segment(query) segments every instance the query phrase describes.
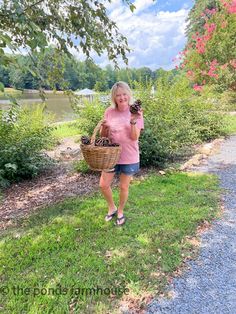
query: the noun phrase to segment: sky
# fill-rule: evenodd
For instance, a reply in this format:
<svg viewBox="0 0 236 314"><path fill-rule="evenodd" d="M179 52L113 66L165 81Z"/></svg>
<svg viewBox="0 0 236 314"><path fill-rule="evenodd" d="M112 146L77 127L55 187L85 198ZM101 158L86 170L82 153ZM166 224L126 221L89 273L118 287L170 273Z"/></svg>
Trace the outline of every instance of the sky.
<svg viewBox="0 0 236 314"><path fill-rule="evenodd" d="M184 47L186 42L185 29L187 16L194 3L194 0L153 0L138 0L130 1L137 7L132 14L128 5L121 0L112 0L112 2L106 6L108 15L117 25L121 33L127 37L129 46L133 50L127 55L129 62L128 66L137 68L146 66L154 70L160 68L167 70L174 68L177 63L172 61ZM102 67L111 64L104 53L100 58L96 54L92 54L95 63ZM119 64L120 67L125 67L124 63L120 61Z"/></svg>
<svg viewBox="0 0 236 314"><path fill-rule="evenodd" d="M106 4L107 14L117 25L121 34L127 38L129 47L132 50L127 55L129 61L128 66L133 68L148 67L154 70L160 68L167 70L173 69L178 64L173 60L184 47L186 42L185 30L186 26L186 20L189 12L194 4L194 0L131 0L130 2L134 4L136 8L132 13L127 4L120 0L111 0L111 3ZM108 64L115 65L108 60L106 53L100 57L92 51L91 56L96 64L103 68ZM71 51L78 60L82 61L87 57L81 52L76 51L72 49ZM117 62L121 68L127 67L121 59Z"/></svg>

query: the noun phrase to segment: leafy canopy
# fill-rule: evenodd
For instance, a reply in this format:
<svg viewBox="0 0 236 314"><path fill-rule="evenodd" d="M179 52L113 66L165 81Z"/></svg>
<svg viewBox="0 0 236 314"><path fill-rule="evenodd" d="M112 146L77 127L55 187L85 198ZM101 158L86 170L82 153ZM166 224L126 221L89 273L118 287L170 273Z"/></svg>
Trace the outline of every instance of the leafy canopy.
<svg viewBox="0 0 236 314"><path fill-rule="evenodd" d="M108 17L105 5L113 0L106 0L102 1L94 0L21 0L2 0L0 4L0 63L5 64L9 61L4 48L8 48L15 54L21 47L30 53L31 52L44 50L48 45L53 43L59 50L70 54L70 49L82 51L88 58L91 54L92 49L99 55L106 50L109 59L117 65L117 58L121 57L126 64L127 60L126 54L129 50L127 40L119 31L115 23ZM129 5L132 12L134 7L129 0L123 0Z"/></svg>

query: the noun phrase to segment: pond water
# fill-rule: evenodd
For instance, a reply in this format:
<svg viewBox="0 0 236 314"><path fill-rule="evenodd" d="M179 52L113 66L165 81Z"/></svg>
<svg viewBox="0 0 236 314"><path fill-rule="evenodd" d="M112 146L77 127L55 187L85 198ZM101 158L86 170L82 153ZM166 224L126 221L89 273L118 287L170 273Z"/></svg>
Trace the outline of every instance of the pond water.
<svg viewBox="0 0 236 314"><path fill-rule="evenodd" d="M48 112L53 113L55 118L55 122L72 120L76 118L76 114L74 113L69 101L69 99L66 95L60 94L47 93L46 96L46 109L45 107L46 112ZM18 97L19 101L20 104L31 105L37 103L42 103L42 99L40 97L38 93L24 93ZM7 109L9 108L9 104L10 102L6 97L0 96L0 109Z"/></svg>

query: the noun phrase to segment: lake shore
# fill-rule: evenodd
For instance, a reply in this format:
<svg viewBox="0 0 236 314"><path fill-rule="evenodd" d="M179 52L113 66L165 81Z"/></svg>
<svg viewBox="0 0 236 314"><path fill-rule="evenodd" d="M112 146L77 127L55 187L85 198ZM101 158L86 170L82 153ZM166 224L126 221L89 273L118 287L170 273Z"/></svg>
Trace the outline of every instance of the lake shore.
<svg viewBox="0 0 236 314"><path fill-rule="evenodd" d="M4 88L4 92L1 92L0 90L0 96L4 96L4 93L12 95L19 94L24 94L22 93L29 94L39 94L39 90L33 89L25 89L21 90L9 87L5 87L7 88ZM65 92L63 91L46 90L43 91L47 94L62 94Z"/></svg>
<svg viewBox="0 0 236 314"><path fill-rule="evenodd" d="M39 94L39 90L29 89L25 89L21 92L25 93L30 94ZM44 90L45 93L48 94L62 94L65 92L63 91L48 90Z"/></svg>
<svg viewBox="0 0 236 314"><path fill-rule="evenodd" d="M63 91L58 91L47 90L45 93L45 102L46 106L45 109L46 111L55 115L55 122L69 121L75 119L75 115L71 106L69 98ZM15 97L20 105L25 105L30 106L36 104L42 104L43 100L40 97L38 90L25 90L21 91L8 88L6 88L4 92L10 96ZM2 93L0 93L0 109L8 109L11 103L11 99Z"/></svg>

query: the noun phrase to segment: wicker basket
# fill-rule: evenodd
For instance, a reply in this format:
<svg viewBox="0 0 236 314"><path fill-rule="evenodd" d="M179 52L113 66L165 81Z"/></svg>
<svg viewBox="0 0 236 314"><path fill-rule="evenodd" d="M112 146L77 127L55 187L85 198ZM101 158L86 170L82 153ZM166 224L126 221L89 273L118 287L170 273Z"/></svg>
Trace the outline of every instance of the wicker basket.
<svg viewBox="0 0 236 314"><path fill-rule="evenodd" d="M114 167L117 163L120 157L121 150L121 146L113 147L109 147L95 146L95 143L96 135L100 128L103 121L104 120L101 120L96 127L91 138L91 144L89 145L82 144L80 145L83 156L85 160L88 164L90 168L91 169L96 171L109 170L113 169Z"/></svg>

